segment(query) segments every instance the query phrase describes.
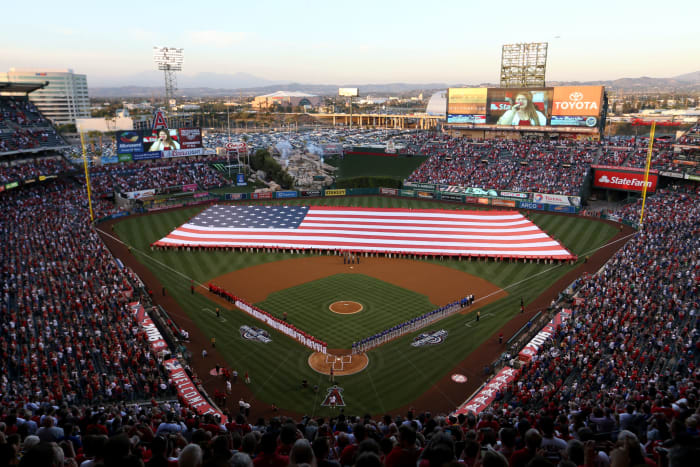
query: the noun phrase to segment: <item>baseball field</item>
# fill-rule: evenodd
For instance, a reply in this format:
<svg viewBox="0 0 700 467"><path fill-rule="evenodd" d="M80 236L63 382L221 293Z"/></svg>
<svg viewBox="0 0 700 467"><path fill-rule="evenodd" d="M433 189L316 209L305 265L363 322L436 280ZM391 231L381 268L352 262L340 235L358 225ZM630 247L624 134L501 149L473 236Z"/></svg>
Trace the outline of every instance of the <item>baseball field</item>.
<svg viewBox="0 0 700 467"><path fill-rule="evenodd" d="M345 366L353 367L352 359L320 363L335 366L335 384L340 385L347 412L381 414L421 403L435 411L455 409L483 379L483 359L474 358L480 348L496 355L505 348L495 341L504 324L516 329L527 321L531 308L526 316L520 315L520 301L532 306L547 290L620 232L618 228L608 223L580 217L529 212L531 220L581 258L577 264L548 264L533 262L516 262L361 258L360 264L345 264L340 256L252 252L151 250L150 245L204 209L200 206L132 217L113 224L113 231L123 244L106 241L126 263L133 266L180 326L187 329L192 337L193 366L208 388L223 388L219 379L207 371L218 363L250 376L250 384L236 383L229 407L237 406L237 397L248 397L254 406L269 407L273 405L295 413L322 415L331 409L320 406L331 384L327 373L310 367L311 350L270 328L270 343L243 338L240 327L265 328L263 324L208 292L204 286L212 281L265 310L328 342L329 349L349 349L352 342L472 293L477 297L474 305L423 330L403 336L368 352L358 371L344 376ZM359 197L272 201L266 203L429 209L466 208L462 205L400 198ZM415 347L410 345L421 332L446 331L439 343ZM451 374L465 375L468 383L452 381ZM203 347L210 353L205 359L200 355ZM216 348L211 348L211 337L216 339ZM215 308L223 310L217 319ZM302 380L308 380L308 387L302 387Z"/></svg>

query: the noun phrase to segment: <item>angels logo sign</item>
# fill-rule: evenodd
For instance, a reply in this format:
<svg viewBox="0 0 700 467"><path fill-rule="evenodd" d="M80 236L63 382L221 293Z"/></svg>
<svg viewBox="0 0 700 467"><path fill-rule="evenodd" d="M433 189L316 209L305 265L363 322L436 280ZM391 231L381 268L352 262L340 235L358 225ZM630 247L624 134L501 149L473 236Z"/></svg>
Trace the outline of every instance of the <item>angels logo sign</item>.
<svg viewBox="0 0 700 467"><path fill-rule="evenodd" d="M422 333L413 339L411 346L415 347L419 347L427 345L436 345L442 343L446 338L448 334L447 330L441 329L442 330L432 332Z"/></svg>
<svg viewBox="0 0 700 467"><path fill-rule="evenodd" d="M344 407L345 403L342 395L343 389L335 385L327 389L327 394L320 406L333 408L336 407Z"/></svg>
<svg viewBox="0 0 700 467"><path fill-rule="evenodd" d="M152 128L153 130L157 130L162 128L166 128L167 130L168 126L167 121L162 110L159 109L155 111L153 119Z"/></svg>
<svg viewBox="0 0 700 467"><path fill-rule="evenodd" d="M258 342L267 343L272 342L267 331L257 328L244 325L240 327L240 333L242 338L249 340L258 341Z"/></svg>

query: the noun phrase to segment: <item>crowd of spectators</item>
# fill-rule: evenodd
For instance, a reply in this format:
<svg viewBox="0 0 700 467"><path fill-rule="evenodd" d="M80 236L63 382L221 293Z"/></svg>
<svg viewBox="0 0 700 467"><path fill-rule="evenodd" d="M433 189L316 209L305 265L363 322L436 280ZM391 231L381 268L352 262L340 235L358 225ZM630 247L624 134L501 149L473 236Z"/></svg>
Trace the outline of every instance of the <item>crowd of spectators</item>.
<svg viewBox="0 0 700 467"><path fill-rule="evenodd" d="M4 96L0 98L0 127L7 127L9 121L23 127L41 125L47 125L48 123L43 117L33 103L25 97Z"/></svg>
<svg viewBox="0 0 700 467"><path fill-rule="evenodd" d="M64 144L52 127L34 129L30 128L21 128L10 131L5 130L0 135L0 153L5 152L15 151L28 149L47 148L60 146Z"/></svg>
<svg viewBox="0 0 700 467"><path fill-rule="evenodd" d="M430 156L427 161L415 170L407 180L413 182L443 184L486 189L509 190L570 195L578 195L590 165L596 160L600 147L599 143L563 141L547 142L513 141L481 141L462 138L452 138L446 135L441 135L421 143L420 154Z"/></svg>
<svg viewBox="0 0 700 467"><path fill-rule="evenodd" d="M90 403L133 400L165 395L171 391L166 376L143 331L135 324L128 306L133 289L126 277L88 221L84 190L71 181L55 181L4 193L0 198L0 236L3 247L0 253L0 283L2 290L0 321L0 393L4 404L33 400L37 402ZM93 205L98 218L114 211L108 202L98 202Z"/></svg>
<svg viewBox="0 0 700 467"><path fill-rule="evenodd" d="M679 144L687 145L700 146L700 119L696 124L687 131L679 140Z"/></svg>
<svg viewBox="0 0 700 467"><path fill-rule="evenodd" d="M224 186L230 183L210 164L214 159L203 161L188 158L173 160L169 159L146 162L139 162L123 163L97 166L91 169L91 182L96 193L110 193L116 190L122 193L150 189L162 189L185 185L197 185L199 189L209 189Z"/></svg>
<svg viewBox="0 0 700 467"><path fill-rule="evenodd" d="M344 416L247 420L244 409L240 414L225 412L224 419L197 415L176 401L162 402L174 395L171 382L130 313L128 292L134 288L87 221L85 190L69 180L59 180L0 194L0 284L2 288L0 330L0 465L152 465L276 467L309 465L313 467L486 466L567 466L696 465L700 440L700 334L698 327L700 264L700 204L696 187L659 191L647 199L645 224L597 274L581 277L571 320L564 323L491 407L480 414L453 416L410 411L404 416L364 417ZM482 163L506 167L486 180L495 183L510 174L508 189L542 183L535 172L510 173L517 168L534 166L541 170L579 157L590 165L596 146L559 148L547 143L456 142L448 137L414 142L434 154L427 163L440 159L457 172L473 163L471 176ZM211 166L186 160L109 166L105 174L93 173L93 181L103 175L114 183L142 189L153 180L162 186L173 180L199 182ZM641 203L632 203L611 214L636 223ZM97 218L115 211L107 200L96 201ZM450 179L439 164L423 168L423 173Z"/></svg>
<svg viewBox="0 0 700 467"><path fill-rule="evenodd" d="M538 141L495 141L453 137L431 133L410 135L408 145L415 154L430 156L428 160L414 171L407 180L412 182L442 184L476 188L571 195L579 195L586 176L592 164L643 168L646 164L648 140L620 137L601 143L564 140L546 142ZM681 173L698 171L698 161L680 157L675 151L671 141L655 141L651 162L651 169ZM685 137L684 141L691 141L692 137Z"/></svg>
<svg viewBox="0 0 700 467"><path fill-rule="evenodd" d="M0 97L0 153L25 149L30 149L54 147L65 145L65 143L57 133L49 121L45 119L32 103L25 98L15 97Z"/></svg>
<svg viewBox="0 0 700 467"><path fill-rule="evenodd" d="M661 449L674 443L698 445L700 373L700 331L698 324L700 265L700 201L695 194L662 190L647 200L645 225L606 265L599 273L582 279L578 300L574 302L572 319L558 329L553 339L545 343L533 360L521 368L521 375L504 393L497 396L493 411L495 415L525 418L544 435L541 419L548 416L560 438L581 437L585 440L594 439L600 445L610 446L623 435L634 440L635 454L658 461ZM614 214L631 222L638 221L640 202L622 208ZM604 466L608 464L610 451L599 455Z"/></svg>
<svg viewBox="0 0 700 467"><path fill-rule="evenodd" d="M62 157L44 157L40 158L25 159L0 162L0 183L7 183L15 181L20 181L28 179L36 179L41 175L54 175L70 171L72 168Z"/></svg>

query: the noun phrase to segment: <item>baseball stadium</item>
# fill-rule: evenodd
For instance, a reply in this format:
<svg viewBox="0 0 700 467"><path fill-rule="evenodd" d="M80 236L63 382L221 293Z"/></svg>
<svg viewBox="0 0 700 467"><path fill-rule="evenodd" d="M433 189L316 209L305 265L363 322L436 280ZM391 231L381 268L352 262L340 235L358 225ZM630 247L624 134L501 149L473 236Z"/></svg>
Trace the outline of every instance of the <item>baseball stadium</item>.
<svg viewBox="0 0 700 467"><path fill-rule="evenodd" d="M606 91L603 86L555 87L450 88L444 94L446 114L437 128L403 116L401 128L376 128L370 115L349 115L349 127L235 135L193 126L168 127L168 112L158 109L149 129L119 130L99 143L83 134L81 143L69 142L31 100L42 84L5 84L0 99L0 184L3 301L0 315L1 383L0 445L6 465L43 465L55 445L67 461L88 465L142 465L159 458L185 465L263 465L321 464L321 457L340 465L445 465L454 460L474 465L475 456L504 458L493 465L590 465L593 448L613 458L623 437L636 442L625 448L644 465L664 465L672 450L683 463L697 452L699 405L698 277L700 122L669 140L655 141L653 126L646 138L605 138ZM184 463L190 453L212 463ZM524 463L541 456L543 464Z"/></svg>

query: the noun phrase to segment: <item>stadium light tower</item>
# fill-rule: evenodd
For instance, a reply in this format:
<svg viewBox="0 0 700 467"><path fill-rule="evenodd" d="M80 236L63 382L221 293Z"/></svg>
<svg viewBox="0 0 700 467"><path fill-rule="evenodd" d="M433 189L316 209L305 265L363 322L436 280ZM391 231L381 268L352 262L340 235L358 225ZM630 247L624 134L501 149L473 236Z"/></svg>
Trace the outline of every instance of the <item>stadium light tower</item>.
<svg viewBox="0 0 700 467"><path fill-rule="evenodd" d="M174 98L177 87L175 72L182 71L182 67L184 59L183 48L153 46L153 56L154 62L157 66L158 70L164 70L165 86L165 93L166 109L171 107L171 104Z"/></svg>
<svg viewBox="0 0 700 467"><path fill-rule="evenodd" d="M509 88L518 87L545 87L545 79L547 55L548 43L529 43L507 44L502 46L502 57L500 83L501 87Z"/></svg>

